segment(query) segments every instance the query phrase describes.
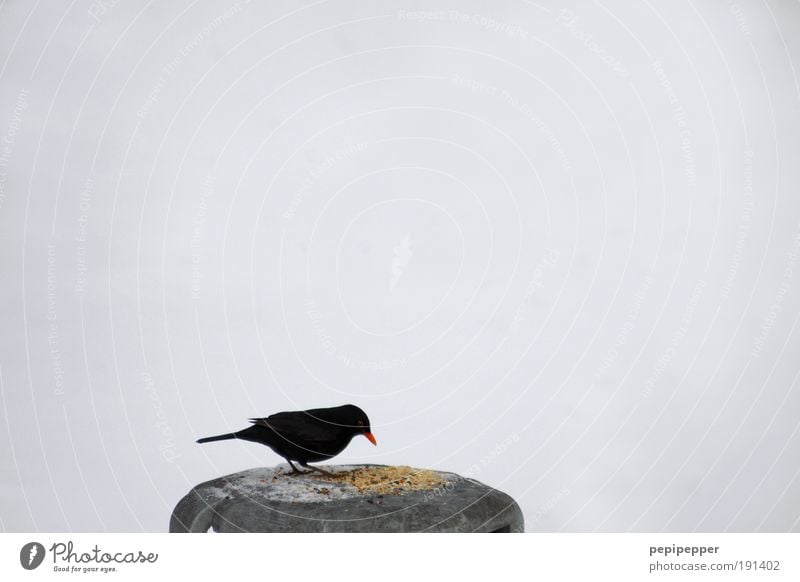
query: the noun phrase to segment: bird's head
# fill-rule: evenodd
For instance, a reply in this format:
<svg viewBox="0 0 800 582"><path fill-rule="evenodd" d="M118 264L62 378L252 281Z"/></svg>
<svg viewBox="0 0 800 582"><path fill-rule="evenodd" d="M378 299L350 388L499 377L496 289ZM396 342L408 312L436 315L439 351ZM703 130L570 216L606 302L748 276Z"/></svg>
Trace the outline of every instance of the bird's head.
<svg viewBox="0 0 800 582"><path fill-rule="evenodd" d="M347 413L348 417L348 425L352 427L355 433L362 435L370 441L373 445L377 445L377 441L372 433L369 419L364 411L355 405L346 405Z"/></svg>

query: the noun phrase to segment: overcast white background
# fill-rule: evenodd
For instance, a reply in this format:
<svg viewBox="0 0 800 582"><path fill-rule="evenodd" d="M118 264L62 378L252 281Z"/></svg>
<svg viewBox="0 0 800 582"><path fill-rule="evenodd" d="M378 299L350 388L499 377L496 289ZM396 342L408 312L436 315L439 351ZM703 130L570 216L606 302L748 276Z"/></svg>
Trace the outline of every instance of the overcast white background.
<svg viewBox="0 0 800 582"><path fill-rule="evenodd" d="M98 2L3 2L0 6L0 415L0 530L165 531L172 507L196 482L282 460L265 447L237 442L195 445L196 438L244 427L249 416L353 402L368 411L379 448L357 438L336 462L404 464L459 472L506 491L521 504L529 531L800 531L800 334L800 162L800 5L796 2L496 2Z"/></svg>

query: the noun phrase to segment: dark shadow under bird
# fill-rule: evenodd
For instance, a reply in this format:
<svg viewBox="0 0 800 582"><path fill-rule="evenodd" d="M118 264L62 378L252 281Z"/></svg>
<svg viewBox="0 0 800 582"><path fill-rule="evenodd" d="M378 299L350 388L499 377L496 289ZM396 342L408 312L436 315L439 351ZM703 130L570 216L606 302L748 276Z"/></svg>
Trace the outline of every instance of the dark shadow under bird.
<svg viewBox="0 0 800 582"><path fill-rule="evenodd" d="M237 432L202 438L196 442L201 443L232 439L238 439L259 443L269 447L288 462L294 473L301 473L293 463L294 460L303 467L318 471L329 476L332 474L318 467L310 467L308 463L328 460L343 451L355 436L363 435L374 445L378 444L371 432L370 422L365 412L355 405L348 404L343 406L277 413L267 417L250 419L251 426Z"/></svg>

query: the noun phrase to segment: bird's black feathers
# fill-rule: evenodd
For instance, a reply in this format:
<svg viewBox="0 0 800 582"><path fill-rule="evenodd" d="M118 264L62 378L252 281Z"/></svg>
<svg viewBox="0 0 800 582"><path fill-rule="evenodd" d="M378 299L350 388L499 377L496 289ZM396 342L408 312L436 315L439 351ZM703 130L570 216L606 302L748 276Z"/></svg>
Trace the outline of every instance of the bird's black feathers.
<svg viewBox="0 0 800 582"><path fill-rule="evenodd" d="M373 441L368 416L358 407L351 404L337 407L312 409L304 411L280 412L264 418L250 418L252 425L238 432L203 438L196 442L203 443L231 439L241 439L266 445L289 462L296 461L305 466L307 462L316 462L329 459L341 452L355 435L363 434Z"/></svg>
<svg viewBox="0 0 800 582"><path fill-rule="evenodd" d="M195 442L200 443L200 444L210 442L233 439L237 438L235 433L224 434L215 436L202 438Z"/></svg>

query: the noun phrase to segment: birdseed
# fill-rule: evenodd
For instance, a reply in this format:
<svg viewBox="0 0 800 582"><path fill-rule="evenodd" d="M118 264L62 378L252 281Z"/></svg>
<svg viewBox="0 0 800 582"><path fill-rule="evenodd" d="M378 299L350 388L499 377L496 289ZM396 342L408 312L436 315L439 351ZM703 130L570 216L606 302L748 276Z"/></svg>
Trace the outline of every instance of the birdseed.
<svg viewBox="0 0 800 582"><path fill-rule="evenodd" d="M341 473L337 473L333 477L319 476L318 479L347 484L353 486L361 493L366 493L382 495L387 494L401 494L407 491L424 490L434 488L442 483L442 477L437 472L426 469L419 469L406 466L387 466L385 467L364 467Z"/></svg>

